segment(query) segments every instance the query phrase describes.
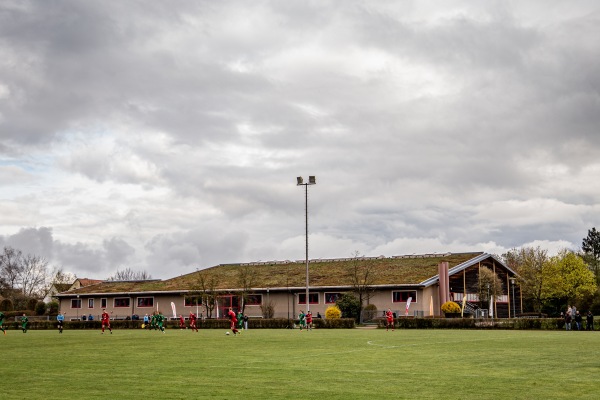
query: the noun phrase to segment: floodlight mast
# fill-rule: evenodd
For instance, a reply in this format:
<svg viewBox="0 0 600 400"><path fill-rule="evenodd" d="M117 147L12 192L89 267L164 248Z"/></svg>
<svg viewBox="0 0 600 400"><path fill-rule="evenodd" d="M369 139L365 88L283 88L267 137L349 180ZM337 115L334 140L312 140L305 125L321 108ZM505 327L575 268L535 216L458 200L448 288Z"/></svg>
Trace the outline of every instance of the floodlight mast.
<svg viewBox="0 0 600 400"><path fill-rule="evenodd" d="M308 183L304 183L303 177L297 177L297 186L305 186L305 251L306 273L306 310L307 314L310 310L309 293L309 269L308 246L308 186L316 184L316 176L309 176L309 180Z"/></svg>

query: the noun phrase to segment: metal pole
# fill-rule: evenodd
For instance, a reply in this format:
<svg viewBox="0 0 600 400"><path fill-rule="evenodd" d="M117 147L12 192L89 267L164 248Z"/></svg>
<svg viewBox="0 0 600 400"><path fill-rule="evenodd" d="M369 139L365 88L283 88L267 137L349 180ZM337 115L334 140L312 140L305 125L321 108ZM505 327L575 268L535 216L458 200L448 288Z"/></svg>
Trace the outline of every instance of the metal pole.
<svg viewBox="0 0 600 400"><path fill-rule="evenodd" d="M307 313L310 309L309 298L309 271L308 248L308 184L305 184L305 242L305 249L306 271L306 301Z"/></svg>
<svg viewBox="0 0 600 400"><path fill-rule="evenodd" d="M513 312L513 318L516 318L516 314L515 297L515 282L514 277L512 280L511 278L512 288L512 294Z"/></svg>

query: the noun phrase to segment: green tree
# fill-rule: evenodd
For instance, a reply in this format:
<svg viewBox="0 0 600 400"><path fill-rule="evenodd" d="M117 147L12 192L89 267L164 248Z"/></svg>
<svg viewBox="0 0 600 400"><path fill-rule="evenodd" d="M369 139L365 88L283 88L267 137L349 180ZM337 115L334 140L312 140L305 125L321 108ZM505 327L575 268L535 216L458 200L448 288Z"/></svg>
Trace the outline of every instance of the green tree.
<svg viewBox="0 0 600 400"><path fill-rule="evenodd" d="M555 273L552 278L552 285L554 289L554 296L565 299L567 303L578 302L593 295L597 291L596 279L592 271L589 270L584 260L572 251L563 250L556 256L551 258L550 263Z"/></svg>
<svg viewBox="0 0 600 400"><path fill-rule="evenodd" d="M506 264L518 274L518 281L523 297L531 302L535 312L541 312L543 306L553 299L556 293L553 283L555 273L554 266L549 261L547 251L540 248L525 247L520 249L514 249L503 255Z"/></svg>
<svg viewBox="0 0 600 400"><path fill-rule="evenodd" d="M595 275L596 283L600 285L600 232L594 227L588 231L588 236L582 240L582 248L583 252L582 257L587 263Z"/></svg>
<svg viewBox="0 0 600 400"><path fill-rule="evenodd" d="M353 318L358 321L360 316L361 311L360 300L352 293L344 293L337 299L336 304L338 308L342 311L342 317L347 318Z"/></svg>

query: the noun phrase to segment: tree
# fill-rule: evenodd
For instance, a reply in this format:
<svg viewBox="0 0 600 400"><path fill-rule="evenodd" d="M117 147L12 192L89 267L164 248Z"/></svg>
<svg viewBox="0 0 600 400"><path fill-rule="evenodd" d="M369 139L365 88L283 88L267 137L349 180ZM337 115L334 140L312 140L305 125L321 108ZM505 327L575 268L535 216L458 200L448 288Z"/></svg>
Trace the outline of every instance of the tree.
<svg viewBox="0 0 600 400"><path fill-rule="evenodd" d="M6 289L17 289L19 277L21 273L22 259L23 257L22 252L11 247L4 247L3 254L0 254L0 276L1 276Z"/></svg>
<svg viewBox="0 0 600 400"><path fill-rule="evenodd" d="M563 250L556 256L551 258L550 263L555 274L552 280L554 291L554 295L558 298L564 298L568 304L580 301L586 298L593 296L597 289L596 280L593 272L588 269L583 259L573 252L567 250Z"/></svg>
<svg viewBox="0 0 600 400"><path fill-rule="evenodd" d="M487 305L486 309L490 309L490 302L493 298L497 298L498 296L503 294L502 283L498 276L490 269L486 267L481 267L479 271L478 284L478 292L480 303L485 302ZM482 304L479 305L483 308Z"/></svg>
<svg viewBox="0 0 600 400"><path fill-rule="evenodd" d="M353 318L358 321L360 316L361 310L360 302L354 293L344 293L338 298L336 302L336 306L342 311L342 316L345 318Z"/></svg>
<svg viewBox="0 0 600 400"><path fill-rule="evenodd" d="M219 279L218 275L214 273L203 271L199 271L197 281L196 288L192 293L201 297L203 306L205 307L207 318L212 318L212 313L216 304L218 296L216 289Z"/></svg>
<svg viewBox="0 0 600 400"><path fill-rule="evenodd" d="M20 286L23 293L27 297L43 297L48 278L48 261L43 257L31 255L27 255L22 258L22 265L20 269L19 276Z"/></svg>
<svg viewBox="0 0 600 400"><path fill-rule="evenodd" d="M47 285L48 277L48 262L42 257L28 254L24 255L20 250L9 247L4 247L4 251L0 256L0 275L2 282L2 289L7 290L13 301L21 302L15 298L17 292L21 293L21 297L25 300L31 297L43 297Z"/></svg>
<svg viewBox="0 0 600 400"><path fill-rule="evenodd" d="M106 279L109 281L128 281L147 280L151 279L151 275L145 271L135 271L130 268L127 268L123 270L117 270L114 275L113 275Z"/></svg>
<svg viewBox="0 0 600 400"><path fill-rule="evenodd" d="M67 272L64 271L61 266L61 268L55 268L51 274L51 284L72 284L77 278L74 274Z"/></svg>
<svg viewBox="0 0 600 400"><path fill-rule="evenodd" d="M246 303L248 299L248 295L251 294L251 291L255 284L256 280L256 275L249 265L245 265L237 269L238 275L238 287L241 288L240 296L242 305L242 313L244 313Z"/></svg>
<svg viewBox="0 0 600 400"><path fill-rule="evenodd" d="M360 256L358 251L354 251L353 258L348 271L348 278L353 288L353 291L358 299L360 306L359 314L363 308L366 301L367 305L374 293L373 286L376 276L376 271L374 265L371 263L366 263L362 260L363 256Z"/></svg>
<svg viewBox="0 0 600 400"><path fill-rule="evenodd" d="M595 275L596 283L600 285L600 232L594 227L588 231L588 236L582 240L582 247L583 253L582 257L588 264Z"/></svg>
<svg viewBox="0 0 600 400"><path fill-rule="evenodd" d="M552 299L555 294L553 283L554 268L549 261L547 251L540 248L525 247L520 249L514 249L503 255L506 264L518 274L518 281L523 297L531 301L535 312L541 312L542 307Z"/></svg>

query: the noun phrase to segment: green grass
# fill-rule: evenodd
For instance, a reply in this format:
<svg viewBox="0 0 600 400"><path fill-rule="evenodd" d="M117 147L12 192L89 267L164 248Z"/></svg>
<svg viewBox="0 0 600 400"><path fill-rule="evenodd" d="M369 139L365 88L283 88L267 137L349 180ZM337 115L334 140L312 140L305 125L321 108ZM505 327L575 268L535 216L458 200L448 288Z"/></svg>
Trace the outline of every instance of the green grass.
<svg viewBox="0 0 600 400"><path fill-rule="evenodd" d="M403 399L558 399L562 398L597 399L600 392L600 332L433 330L398 330L354 329L350 330L251 330L238 337L226 336L222 330L186 331L168 330L166 334L139 330L115 330L113 335L87 330L67 331L60 335L55 331L30 331L26 334L11 329L6 336L0 334L0 399L138 399L147 398L170 399Z"/></svg>

